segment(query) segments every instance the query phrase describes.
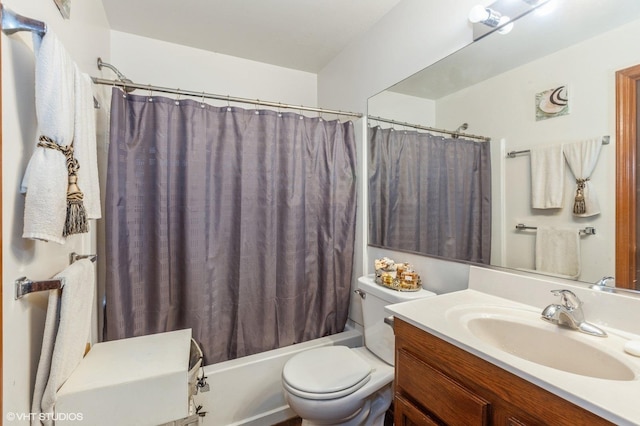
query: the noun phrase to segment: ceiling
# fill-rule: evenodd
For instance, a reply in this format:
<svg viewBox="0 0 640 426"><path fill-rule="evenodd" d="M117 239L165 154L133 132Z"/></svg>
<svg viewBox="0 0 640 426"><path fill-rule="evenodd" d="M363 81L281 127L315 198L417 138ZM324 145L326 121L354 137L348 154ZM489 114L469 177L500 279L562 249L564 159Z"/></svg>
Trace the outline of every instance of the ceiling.
<svg viewBox="0 0 640 426"><path fill-rule="evenodd" d="M214 52L313 73L317 73L353 40L373 26L379 19L393 8L401 0L181 0L102 0L111 29L146 37L175 43Z"/></svg>

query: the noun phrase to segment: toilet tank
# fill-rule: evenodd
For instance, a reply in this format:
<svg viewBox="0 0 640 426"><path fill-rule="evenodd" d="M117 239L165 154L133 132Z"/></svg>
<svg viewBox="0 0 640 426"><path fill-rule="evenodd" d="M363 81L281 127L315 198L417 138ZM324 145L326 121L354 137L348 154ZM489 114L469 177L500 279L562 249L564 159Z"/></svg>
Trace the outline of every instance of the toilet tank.
<svg viewBox="0 0 640 426"><path fill-rule="evenodd" d="M390 325L384 323L384 318L390 315L384 311L385 306L397 303L405 302L421 298L435 296L435 293L422 289L418 291L406 292L402 292L386 288L375 283L375 274L363 276L358 279L358 288L365 294L361 297L364 326L364 332L365 346L377 356L390 365L394 365L394 353L395 345L393 329Z"/></svg>

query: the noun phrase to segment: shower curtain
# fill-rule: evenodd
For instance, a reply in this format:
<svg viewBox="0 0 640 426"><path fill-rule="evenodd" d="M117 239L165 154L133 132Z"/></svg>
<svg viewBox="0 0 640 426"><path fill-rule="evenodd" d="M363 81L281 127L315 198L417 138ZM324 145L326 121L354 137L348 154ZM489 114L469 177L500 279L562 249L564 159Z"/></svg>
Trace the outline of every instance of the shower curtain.
<svg viewBox="0 0 640 426"><path fill-rule="evenodd" d="M356 160L353 124L306 117L292 113L230 107L219 108L195 101L131 95L114 88L112 96L109 157L106 198L106 340L110 340L192 327L194 338L201 344L208 364L289 345L342 331L347 320L355 233L355 180Z"/></svg>
<svg viewBox="0 0 640 426"><path fill-rule="evenodd" d="M490 143L450 138L412 131L398 131L377 126L369 129L369 240L374 244L449 258L489 264L490 260L491 244L491 186Z"/></svg>

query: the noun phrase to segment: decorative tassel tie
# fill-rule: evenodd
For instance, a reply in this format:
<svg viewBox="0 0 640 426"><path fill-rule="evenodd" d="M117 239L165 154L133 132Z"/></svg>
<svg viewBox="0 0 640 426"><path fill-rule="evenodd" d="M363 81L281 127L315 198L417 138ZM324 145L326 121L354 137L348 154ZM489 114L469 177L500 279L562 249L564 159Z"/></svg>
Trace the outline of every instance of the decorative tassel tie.
<svg viewBox="0 0 640 426"><path fill-rule="evenodd" d="M66 146L60 146L51 139L46 136L40 136L38 146L58 150L65 156L68 173L67 204L67 208L65 224L63 231L63 236L88 232L88 223L86 211L83 202L83 194L77 184L77 172L80 167L79 162L74 158L73 151L74 153L73 144Z"/></svg>
<svg viewBox="0 0 640 426"><path fill-rule="evenodd" d="M575 214L582 214L586 213L586 204L584 194L584 190L587 179L576 179L577 186L577 190L574 203L573 212Z"/></svg>

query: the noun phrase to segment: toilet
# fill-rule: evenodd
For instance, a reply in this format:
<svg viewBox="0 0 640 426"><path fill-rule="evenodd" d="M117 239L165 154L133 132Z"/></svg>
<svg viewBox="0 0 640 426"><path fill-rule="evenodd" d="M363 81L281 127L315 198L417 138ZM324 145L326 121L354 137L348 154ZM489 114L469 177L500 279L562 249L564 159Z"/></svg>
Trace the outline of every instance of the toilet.
<svg viewBox="0 0 640 426"><path fill-rule="evenodd" d="M385 413L389 407L393 398L392 383L394 375L394 337L392 327L384 322L386 315L384 306L436 295L424 289L412 292L400 292L377 285L373 274L358 278L358 291L362 304L365 346L358 348L349 348L345 346L331 346L312 349L293 356L283 367L282 380L285 398L291 409L303 420L302 425L369 425L374 426L383 425Z"/></svg>

